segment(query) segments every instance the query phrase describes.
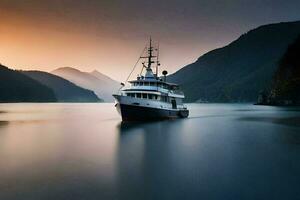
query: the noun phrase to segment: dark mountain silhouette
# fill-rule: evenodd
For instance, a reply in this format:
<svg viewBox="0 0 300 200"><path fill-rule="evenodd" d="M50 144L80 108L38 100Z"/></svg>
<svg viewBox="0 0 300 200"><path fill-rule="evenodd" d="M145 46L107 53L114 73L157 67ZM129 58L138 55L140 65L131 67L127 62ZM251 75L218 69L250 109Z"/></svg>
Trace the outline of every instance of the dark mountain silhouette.
<svg viewBox="0 0 300 200"><path fill-rule="evenodd" d="M298 38L290 45L285 53L281 59L278 67L273 77L273 83L271 88L269 92L265 92L260 96L258 104L281 105L300 105L300 56L299 58L300 52L300 33Z"/></svg>
<svg viewBox="0 0 300 200"><path fill-rule="evenodd" d="M68 67L62 67L64 68L59 68L51 72L51 73L61 77L70 81L81 87L94 91L97 96L107 102L113 102L114 100L112 96L113 93L116 92L120 85L117 81L115 81L107 76L102 74L98 71L94 71L90 73L86 72L83 72L74 68Z"/></svg>
<svg viewBox="0 0 300 200"><path fill-rule="evenodd" d="M50 88L54 91L56 97L59 102L96 102L101 100L93 93L95 92L79 87L71 82L60 77L46 72L38 71L22 71L22 73Z"/></svg>
<svg viewBox="0 0 300 200"><path fill-rule="evenodd" d="M181 84L186 96L186 100L190 102L200 100L214 102L255 102L260 90L265 88L271 84L272 77L280 59L286 50L289 44L293 42L300 32L300 21L295 22L289 22L266 25L257 28L239 37L238 39L226 46L209 52L202 56L195 62L184 67L168 77L168 81L175 82Z"/></svg>
<svg viewBox="0 0 300 200"><path fill-rule="evenodd" d="M25 75L17 71L8 68L0 64L0 102L56 102L57 100L54 93L52 89Z"/></svg>

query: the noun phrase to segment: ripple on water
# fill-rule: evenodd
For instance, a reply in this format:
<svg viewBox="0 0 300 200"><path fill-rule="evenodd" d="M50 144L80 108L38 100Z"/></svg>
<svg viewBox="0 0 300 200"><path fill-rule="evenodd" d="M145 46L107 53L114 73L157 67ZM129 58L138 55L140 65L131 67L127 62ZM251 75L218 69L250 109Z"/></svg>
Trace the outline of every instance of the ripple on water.
<svg viewBox="0 0 300 200"><path fill-rule="evenodd" d="M300 127L300 116L297 116L293 117L243 117L239 118L239 120L246 121L250 121L267 122L277 124L285 125L290 126Z"/></svg>

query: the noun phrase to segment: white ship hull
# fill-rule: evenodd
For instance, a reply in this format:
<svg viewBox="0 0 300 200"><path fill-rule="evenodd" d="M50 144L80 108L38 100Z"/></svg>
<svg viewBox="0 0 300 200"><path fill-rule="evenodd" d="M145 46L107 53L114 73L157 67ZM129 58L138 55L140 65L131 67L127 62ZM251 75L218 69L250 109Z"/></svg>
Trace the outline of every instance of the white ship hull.
<svg viewBox="0 0 300 200"><path fill-rule="evenodd" d="M138 121L153 120L157 120L175 118L183 118L188 116L189 112L187 109L182 106L179 106L175 108L170 103L153 100L146 99L142 99L134 98L126 96L118 95L114 95L114 96L116 100L116 106L118 111L122 117L123 122L124 121Z"/></svg>

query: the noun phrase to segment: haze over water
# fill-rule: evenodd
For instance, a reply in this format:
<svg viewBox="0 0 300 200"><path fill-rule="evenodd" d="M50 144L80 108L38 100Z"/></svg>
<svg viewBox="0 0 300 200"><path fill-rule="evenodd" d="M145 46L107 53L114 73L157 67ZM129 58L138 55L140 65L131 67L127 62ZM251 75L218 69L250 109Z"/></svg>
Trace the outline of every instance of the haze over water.
<svg viewBox="0 0 300 200"><path fill-rule="evenodd" d="M23 104L0 104L0 199L295 199L300 198L300 183L298 178L300 174L300 109L257 106L245 104L189 104L190 117L186 119L144 123L121 123L121 119L112 104L99 103L91 104Z"/></svg>

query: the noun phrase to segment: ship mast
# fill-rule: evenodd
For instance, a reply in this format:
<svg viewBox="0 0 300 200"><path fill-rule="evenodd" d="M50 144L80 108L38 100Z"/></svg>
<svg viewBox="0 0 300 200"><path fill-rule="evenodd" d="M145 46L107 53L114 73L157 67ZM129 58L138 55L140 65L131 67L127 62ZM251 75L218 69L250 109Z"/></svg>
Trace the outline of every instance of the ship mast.
<svg viewBox="0 0 300 200"><path fill-rule="evenodd" d="M151 68L151 64L155 62L151 60L153 59L152 58L156 57L151 54L153 53L152 40L150 36L150 41L148 51L149 54L148 59L148 68L150 69Z"/></svg>
<svg viewBox="0 0 300 200"><path fill-rule="evenodd" d="M152 40L150 36L150 38L148 52L148 56L142 56L139 58L147 58L148 60L147 64L149 65L145 66L147 69L151 69L151 65L156 62L151 59L156 57L158 57L153 55L153 49L154 51L152 44Z"/></svg>

